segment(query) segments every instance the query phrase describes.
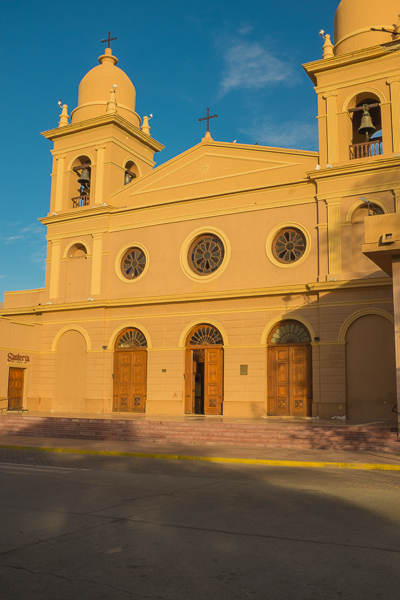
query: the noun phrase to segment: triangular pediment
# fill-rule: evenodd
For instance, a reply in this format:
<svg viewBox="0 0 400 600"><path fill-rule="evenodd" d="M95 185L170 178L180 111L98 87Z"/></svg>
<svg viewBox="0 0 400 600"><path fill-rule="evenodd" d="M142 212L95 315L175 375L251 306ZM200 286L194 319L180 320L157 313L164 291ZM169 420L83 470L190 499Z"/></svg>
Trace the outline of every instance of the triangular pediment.
<svg viewBox="0 0 400 600"><path fill-rule="evenodd" d="M318 153L214 142L208 142L197 145L150 172L146 176L139 178L115 194L110 200L112 205L145 206L174 201L179 201L216 196L304 180L307 171L315 168Z"/></svg>

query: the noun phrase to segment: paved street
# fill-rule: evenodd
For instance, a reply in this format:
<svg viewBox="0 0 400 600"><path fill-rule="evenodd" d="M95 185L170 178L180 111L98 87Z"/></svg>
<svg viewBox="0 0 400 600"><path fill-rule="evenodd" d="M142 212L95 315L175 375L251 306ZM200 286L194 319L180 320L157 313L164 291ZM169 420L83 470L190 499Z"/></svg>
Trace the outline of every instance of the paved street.
<svg viewBox="0 0 400 600"><path fill-rule="evenodd" d="M306 469L213 464L133 458L63 454L25 450L0 449L1 509L0 568L2 598L35 600L106 599L189 600L268 598L275 600L377 599L398 600L400 577L400 472Z"/></svg>

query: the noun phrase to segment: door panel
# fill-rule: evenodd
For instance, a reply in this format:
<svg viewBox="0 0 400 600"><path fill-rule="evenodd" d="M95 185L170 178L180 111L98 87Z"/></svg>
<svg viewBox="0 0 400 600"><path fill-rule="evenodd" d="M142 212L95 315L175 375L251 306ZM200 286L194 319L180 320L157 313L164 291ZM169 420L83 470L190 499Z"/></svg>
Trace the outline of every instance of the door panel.
<svg viewBox="0 0 400 600"><path fill-rule="evenodd" d="M185 414L193 414L195 411L195 378L194 365L193 350L187 349L185 351Z"/></svg>
<svg viewBox="0 0 400 600"><path fill-rule="evenodd" d="M144 350L133 350L135 351L115 352L114 385L113 410L121 412L137 412L141 413L145 412L146 395L147 385L147 352Z"/></svg>
<svg viewBox="0 0 400 600"><path fill-rule="evenodd" d="M311 411L311 346L288 346L286 347L268 347L268 414L280 416L308 416Z"/></svg>
<svg viewBox="0 0 400 600"><path fill-rule="evenodd" d="M214 349L208 348L205 351L205 370L204 374L205 380L204 407L205 414L222 414L222 401L223 379L223 348L218 348Z"/></svg>
<svg viewBox="0 0 400 600"><path fill-rule="evenodd" d="M24 369L18 368L10 367L9 372L8 396L9 400L8 405L8 409L16 409L22 407L23 403L24 372Z"/></svg>

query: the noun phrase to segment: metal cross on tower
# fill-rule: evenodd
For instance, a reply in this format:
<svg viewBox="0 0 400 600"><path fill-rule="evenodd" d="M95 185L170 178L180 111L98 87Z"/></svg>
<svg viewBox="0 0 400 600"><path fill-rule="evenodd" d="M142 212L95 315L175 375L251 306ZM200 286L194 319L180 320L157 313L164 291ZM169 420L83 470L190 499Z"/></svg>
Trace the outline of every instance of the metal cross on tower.
<svg viewBox="0 0 400 600"><path fill-rule="evenodd" d="M109 30L108 34L108 38L104 40L103 38L101 41L101 43L106 43L109 45L106 47L110 48L110 42L114 40L115 40L119 39L116 37L110 38L111 34Z"/></svg>
<svg viewBox="0 0 400 600"><path fill-rule="evenodd" d="M218 117L218 115L217 114L210 116L209 114L210 110L207 106L207 116L203 118L199 118L198 121L202 121L206 120L207 122L207 130L205 131L209 132L209 121L210 119Z"/></svg>

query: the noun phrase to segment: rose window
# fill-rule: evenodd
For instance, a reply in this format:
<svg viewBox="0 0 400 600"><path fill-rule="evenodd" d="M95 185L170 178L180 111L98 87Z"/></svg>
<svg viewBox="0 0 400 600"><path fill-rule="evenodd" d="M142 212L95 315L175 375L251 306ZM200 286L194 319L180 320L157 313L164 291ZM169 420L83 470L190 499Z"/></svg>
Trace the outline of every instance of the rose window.
<svg viewBox="0 0 400 600"><path fill-rule="evenodd" d="M278 233L274 238L272 247L275 258L280 262L286 264L292 263L300 259L303 255L306 249L306 242L305 237L300 230L293 228L285 228Z"/></svg>
<svg viewBox="0 0 400 600"><path fill-rule="evenodd" d="M193 243L189 251L189 261L191 266L194 271L201 275L206 275L211 274L217 270L222 264L224 257L224 247L222 241L217 236L210 234L206 234L198 237Z"/></svg>
<svg viewBox="0 0 400 600"><path fill-rule="evenodd" d="M123 256L121 263L121 269L123 274L125 278L130 280L139 277L143 272L145 268L146 264L146 257L144 253L140 248L134 247L127 250Z"/></svg>

